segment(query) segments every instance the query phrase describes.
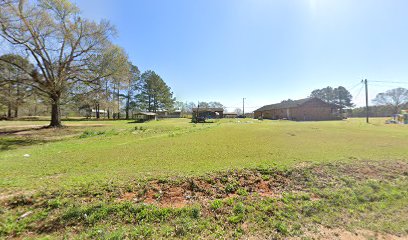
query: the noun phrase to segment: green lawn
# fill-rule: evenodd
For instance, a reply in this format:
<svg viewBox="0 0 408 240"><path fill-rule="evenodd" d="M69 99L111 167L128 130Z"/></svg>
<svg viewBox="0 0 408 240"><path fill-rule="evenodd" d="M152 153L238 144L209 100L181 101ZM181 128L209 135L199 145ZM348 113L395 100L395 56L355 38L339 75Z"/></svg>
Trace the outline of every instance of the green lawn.
<svg viewBox="0 0 408 240"><path fill-rule="evenodd" d="M29 137L13 136L13 139L28 139L34 141L32 145L21 147L17 146L0 152L0 189L14 188L28 190L39 188L58 188L92 184L99 182L116 181L120 182L135 178L146 178L162 176L191 175L200 175L208 172L230 169L252 168L258 166L288 166L306 161L320 162L337 161L382 160L408 159L407 147L408 135L408 126L382 124L383 119L375 119L373 124L365 124L363 119L353 119L345 121L307 122L240 120L223 120L205 124L192 124L186 119L174 119L138 124L125 121L71 121L65 123L69 130L48 132L48 137L57 137L64 134L70 136L67 139L49 142L42 140L47 137L34 140ZM0 122L0 128L6 129L14 122ZM15 125L35 125L39 122L15 122ZM11 136L0 138L4 142L9 141ZM41 135L42 130L38 130L35 136ZM69 128L75 129L72 135ZM74 136L82 133L83 137ZM31 157L23 157L27 153ZM92 126L97 123L101 126Z"/></svg>
<svg viewBox="0 0 408 240"><path fill-rule="evenodd" d="M59 238L100 239L181 238L192 239L200 237L213 239L226 238L274 238L278 239L290 237L317 239L357 236L361 239L408 237L408 125L384 125L384 119L372 119L372 124L366 124L363 119L317 122L261 121L250 119L225 119L203 124L191 124L188 119L170 119L143 123L133 123L129 121L66 121L64 129L43 129L47 122L41 121L0 122L0 238Z"/></svg>

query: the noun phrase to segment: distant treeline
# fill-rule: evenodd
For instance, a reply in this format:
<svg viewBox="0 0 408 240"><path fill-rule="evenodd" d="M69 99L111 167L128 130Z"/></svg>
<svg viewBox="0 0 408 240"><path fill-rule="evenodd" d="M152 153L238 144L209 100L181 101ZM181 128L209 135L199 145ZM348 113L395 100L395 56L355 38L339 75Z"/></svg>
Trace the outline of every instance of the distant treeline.
<svg viewBox="0 0 408 240"><path fill-rule="evenodd" d="M381 106L369 106L369 116L374 117L389 117L395 114L395 109L393 106L383 105ZM349 113L349 117L365 117L366 115L366 108L364 107L358 107L360 108L355 108L350 111ZM401 109L408 109L408 103L402 106Z"/></svg>

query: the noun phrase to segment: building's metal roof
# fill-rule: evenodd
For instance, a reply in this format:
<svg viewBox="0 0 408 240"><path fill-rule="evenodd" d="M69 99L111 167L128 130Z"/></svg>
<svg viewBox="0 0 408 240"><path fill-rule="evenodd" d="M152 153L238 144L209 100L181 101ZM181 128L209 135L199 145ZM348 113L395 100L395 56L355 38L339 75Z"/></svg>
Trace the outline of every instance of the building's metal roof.
<svg viewBox="0 0 408 240"><path fill-rule="evenodd" d="M139 112L134 115L148 115L152 116L157 115L156 113L152 112Z"/></svg>
<svg viewBox="0 0 408 240"><path fill-rule="evenodd" d="M224 109L222 108L198 108L198 111L201 112L218 112L222 111L223 113ZM197 108L194 108L192 109L194 113L195 112L197 111Z"/></svg>

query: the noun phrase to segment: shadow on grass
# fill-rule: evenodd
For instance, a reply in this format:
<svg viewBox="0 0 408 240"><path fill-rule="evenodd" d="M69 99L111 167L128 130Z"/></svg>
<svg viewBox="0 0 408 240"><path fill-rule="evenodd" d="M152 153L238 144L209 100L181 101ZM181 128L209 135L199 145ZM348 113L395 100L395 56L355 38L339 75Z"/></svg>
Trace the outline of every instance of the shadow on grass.
<svg viewBox="0 0 408 240"><path fill-rule="evenodd" d="M0 138L0 151L10 150L15 149L19 147L29 146L33 145L42 144L50 141L34 139L28 139L4 138Z"/></svg>
<svg viewBox="0 0 408 240"><path fill-rule="evenodd" d="M133 120L135 121L131 121L127 122L127 124L131 124L140 123L145 123L150 121L145 121Z"/></svg>
<svg viewBox="0 0 408 240"><path fill-rule="evenodd" d="M189 123L198 124L207 124L216 123L213 121L197 122L197 123L192 121Z"/></svg>
<svg viewBox="0 0 408 240"><path fill-rule="evenodd" d="M3 135L9 135L17 133L32 131L40 130L48 128L48 126L43 126L45 127L39 127L29 128L14 130L4 131L0 131L0 136Z"/></svg>

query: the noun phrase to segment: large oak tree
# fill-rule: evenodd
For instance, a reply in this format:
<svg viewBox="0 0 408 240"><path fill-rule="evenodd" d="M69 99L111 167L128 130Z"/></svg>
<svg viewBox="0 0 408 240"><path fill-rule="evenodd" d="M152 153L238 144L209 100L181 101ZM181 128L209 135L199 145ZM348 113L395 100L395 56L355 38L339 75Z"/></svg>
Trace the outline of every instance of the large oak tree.
<svg viewBox="0 0 408 240"><path fill-rule="evenodd" d="M110 38L115 32L109 22L105 21L98 23L84 19L80 15L78 8L67 0L40 0L36 1L14 0L2 0L0 8L0 36L13 46L14 51L27 54L30 60L36 64L36 70L26 73L31 76L31 80L24 83L48 97L51 103L51 118L50 127L61 127L61 115L60 110L61 98L66 94L77 84L83 84L87 85L98 84L99 80L114 74L116 68L109 68L105 66L111 64L110 60L121 54L110 44ZM16 67L21 67L15 62Z"/></svg>

